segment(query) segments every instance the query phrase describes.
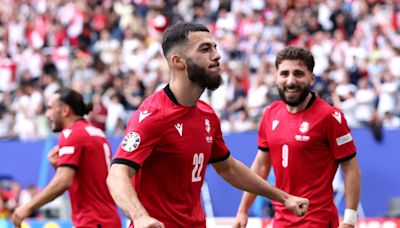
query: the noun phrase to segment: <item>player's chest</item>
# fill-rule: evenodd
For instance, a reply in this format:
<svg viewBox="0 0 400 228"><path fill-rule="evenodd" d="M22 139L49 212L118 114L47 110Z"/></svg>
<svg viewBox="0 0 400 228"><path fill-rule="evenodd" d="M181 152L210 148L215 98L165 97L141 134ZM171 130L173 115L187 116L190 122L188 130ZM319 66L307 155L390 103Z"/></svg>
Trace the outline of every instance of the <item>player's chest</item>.
<svg viewBox="0 0 400 228"><path fill-rule="evenodd" d="M191 151L194 153L200 152L209 154L211 151L213 142L216 129L215 123L211 121L210 117L206 115L201 115L197 113L193 113L191 114L182 116L181 118L175 118L174 121L169 121L165 128L165 133L161 139L160 146L164 148L164 151L169 151L172 153L179 153L182 151Z"/></svg>
<svg viewBox="0 0 400 228"><path fill-rule="evenodd" d="M266 131L267 139L270 145L278 145L289 144L301 147L313 146L319 143L324 143L324 129L325 127L323 121L321 119L310 116L304 115L294 116L280 115L276 115L271 117L267 123L268 125Z"/></svg>

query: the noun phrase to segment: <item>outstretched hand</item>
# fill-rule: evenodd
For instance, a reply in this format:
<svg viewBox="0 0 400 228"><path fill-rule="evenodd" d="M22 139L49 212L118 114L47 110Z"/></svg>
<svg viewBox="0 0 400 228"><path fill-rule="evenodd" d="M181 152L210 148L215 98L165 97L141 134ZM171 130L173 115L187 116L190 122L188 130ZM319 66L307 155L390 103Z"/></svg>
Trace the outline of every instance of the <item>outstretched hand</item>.
<svg viewBox="0 0 400 228"><path fill-rule="evenodd" d="M292 195L291 194L285 202L284 201L284 206L291 211L298 217L302 217L303 216L307 213L309 205L309 200L305 198L297 197Z"/></svg>

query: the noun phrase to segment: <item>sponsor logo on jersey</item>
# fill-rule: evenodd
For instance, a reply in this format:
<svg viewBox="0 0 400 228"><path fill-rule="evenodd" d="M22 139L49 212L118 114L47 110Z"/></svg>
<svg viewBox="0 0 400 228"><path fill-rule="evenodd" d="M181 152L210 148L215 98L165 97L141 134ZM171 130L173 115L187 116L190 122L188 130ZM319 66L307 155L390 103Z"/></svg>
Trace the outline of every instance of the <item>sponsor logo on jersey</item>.
<svg viewBox="0 0 400 228"><path fill-rule="evenodd" d="M75 148L72 146L63 146L65 147L61 147L58 152L58 153L60 157L67 154L73 154L75 152Z"/></svg>
<svg viewBox="0 0 400 228"><path fill-rule="evenodd" d="M206 129L207 133L210 133L211 128L210 123L211 122L207 119L205 119L205 131Z"/></svg>
<svg viewBox="0 0 400 228"><path fill-rule="evenodd" d="M64 137L64 138L68 138L72 132L72 130L70 129L66 129L62 131L62 133Z"/></svg>
<svg viewBox="0 0 400 228"><path fill-rule="evenodd" d="M122 149L128 152L131 152L135 150L139 147L141 139L140 135L136 132L129 132L124 138L121 143L121 145Z"/></svg>
<svg viewBox="0 0 400 228"><path fill-rule="evenodd" d="M206 136L206 142L208 143L212 143L213 139L213 137L211 136Z"/></svg>
<svg viewBox="0 0 400 228"><path fill-rule="evenodd" d="M339 122L340 125L342 121L340 112L336 111L331 115Z"/></svg>
<svg viewBox="0 0 400 228"><path fill-rule="evenodd" d="M181 137L182 137L183 131L183 124L182 123L179 123L175 124L175 127Z"/></svg>
<svg viewBox="0 0 400 228"><path fill-rule="evenodd" d="M272 125L272 131L274 131L278 125L279 124L279 120L273 120Z"/></svg>
<svg viewBox="0 0 400 228"><path fill-rule="evenodd" d="M305 121L300 124L300 129L299 127L300 132L305 133L309 130L309 123Z"/></svg>
<svg viewBox="0 0 400 228"><path fill-rule="evenodd" d="M310 136L304 135L295 135L295 139L298 141L306 141L310 140Z"/></svg>
<svg viewBox="0 0 400 228"><path fill-rule="evenodd" d="M146 110L142 110L144 111L140 111L139 116L139 123L149 116L149 115L153 114L151 113Z"/></svg>
<svg viewBox="0 0 400 228"><path fill-rule="evenodd" d="M337 145L340 146L349 142L352 141L352 135L350 133L346 133L348 134L341 136L337 138L336 139Z"/></svg>

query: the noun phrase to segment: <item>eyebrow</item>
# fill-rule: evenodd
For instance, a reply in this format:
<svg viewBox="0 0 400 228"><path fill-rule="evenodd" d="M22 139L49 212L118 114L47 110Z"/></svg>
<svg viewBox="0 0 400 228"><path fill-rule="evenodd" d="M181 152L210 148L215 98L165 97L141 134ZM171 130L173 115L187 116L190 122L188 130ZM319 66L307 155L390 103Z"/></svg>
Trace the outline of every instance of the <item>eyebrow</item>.
<svg viewBox="0 0 400 228"><path fill-rule="evenodd" d="M293 71L294 74L305 74L305 71L296 69L296 70ZM290 70L281 70L280 73L286 73L290 72Z"/></svg>
<svg viewBox="0 0 400 228"><path fill-rule="evenodd" d="M214 42L203 42L199 44L198 47L198 48L207 47L217 47L217 44Z"/></svg>

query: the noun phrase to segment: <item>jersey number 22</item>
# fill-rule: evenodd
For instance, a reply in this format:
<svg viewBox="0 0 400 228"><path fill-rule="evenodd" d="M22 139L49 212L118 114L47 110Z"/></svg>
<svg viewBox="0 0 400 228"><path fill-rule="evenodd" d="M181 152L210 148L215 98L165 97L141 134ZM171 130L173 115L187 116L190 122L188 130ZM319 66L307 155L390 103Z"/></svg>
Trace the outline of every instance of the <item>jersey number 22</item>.
<svg viewBox="0 0 400 228"><path fill-rule="evenodd" d="M202 177L201 178L201 173L203 166L204 158L204 154L202 153L198 153L200 154L195 153L193 157L193 164L194 166L192 172L192 182L197 182L201 181Z"/></svg>

